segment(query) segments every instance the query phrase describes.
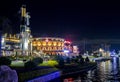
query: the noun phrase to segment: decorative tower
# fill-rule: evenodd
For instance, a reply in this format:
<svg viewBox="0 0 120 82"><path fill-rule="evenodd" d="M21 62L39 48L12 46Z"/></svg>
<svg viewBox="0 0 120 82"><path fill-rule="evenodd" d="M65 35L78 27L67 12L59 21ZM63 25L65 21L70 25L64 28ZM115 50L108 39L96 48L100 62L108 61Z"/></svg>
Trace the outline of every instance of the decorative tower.
<svg viewBox="0 0 120 82"><path fill-rule="evenodd" d="M20 31L20 42L21 40L20 46L22 51L22 55L28 55L29 51L29 47L31 34L29 33L31 33L29 25L31 24L29 22L30 16L28 12L26 12L26 6L24 5L22 5L21 10L21 18Z"/></svg>

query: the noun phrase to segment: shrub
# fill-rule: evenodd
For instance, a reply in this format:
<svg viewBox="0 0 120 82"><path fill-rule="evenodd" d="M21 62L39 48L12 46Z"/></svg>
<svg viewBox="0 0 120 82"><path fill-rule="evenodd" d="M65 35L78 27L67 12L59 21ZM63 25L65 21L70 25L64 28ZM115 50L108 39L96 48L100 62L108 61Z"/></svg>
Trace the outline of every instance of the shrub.
<svg viewBox="0 0 120 82"><path fill-rule="evenodd" d="M54 66L58 65L58 62L54 60L49 60L48 63L49 66Z"/></svg>
<svg viewBox="0 0 120 82"><path fill-rule="evenodd" d="M58 62L59 66L63 67L65 63L63 58L61 57Z"/></svg>
<svg viewBox="0 0 120 82"><path fill-rule="evenodd" d="M32 60L36 65L43 63L43 59L39 57L35 58Z"/></svg>
<svg viewBox="0 0 120 82"><path fill-rule="evenodd" d="M70 64L70 58L68 57L67 56L66 63Z"/></svg>
<svg viewBox="0 0 120 82"><path fill-rule="evenodd" d="M56 54L54 57L53 55L53 60L58 60L59 58L58 54L57 56Z"/></svg>
<svg viewBox="0 0 120 82"><path fill-rule="evenodd" d="M11 64L11 60L7 57L0 57L0 65L10 65Z"/></svg>
<svg viewBox="0 0 120 82"><path fill-rule="evenodd" d="M33 61L30 61L26 62L24 66L26 67L24 68L32 68L37 67L36 63L33 62Z"/></svg>
<svg viewBox="0 0 120 82"><path fill-rule="evenodd" d="M5 56L8 58L12 61L16 60L15 59L15 56Z"/></svg>

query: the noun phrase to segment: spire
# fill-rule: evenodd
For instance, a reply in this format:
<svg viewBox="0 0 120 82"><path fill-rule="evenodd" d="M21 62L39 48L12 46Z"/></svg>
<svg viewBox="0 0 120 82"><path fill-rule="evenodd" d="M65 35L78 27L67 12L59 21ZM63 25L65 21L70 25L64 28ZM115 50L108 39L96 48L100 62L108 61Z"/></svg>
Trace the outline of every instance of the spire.
<svg viewBox="0 0 120 82"><path fill-rule="evenodd" d="M25 17L26 15L26 5L22 5L21 10L21 17Z"/></svg>

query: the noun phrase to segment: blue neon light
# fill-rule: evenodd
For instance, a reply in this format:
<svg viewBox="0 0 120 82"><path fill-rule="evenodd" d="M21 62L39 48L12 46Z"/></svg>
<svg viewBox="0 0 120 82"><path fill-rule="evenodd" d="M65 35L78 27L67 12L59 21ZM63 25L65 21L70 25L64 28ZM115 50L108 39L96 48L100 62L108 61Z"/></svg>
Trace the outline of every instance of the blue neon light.
<svg viewBox="0 0 120 82"><path fill-rule="evenodd" d="M47 82L56 78L60 77L60 72L58 71L47 75L36 78L28 81L26 82Z"/></svg>

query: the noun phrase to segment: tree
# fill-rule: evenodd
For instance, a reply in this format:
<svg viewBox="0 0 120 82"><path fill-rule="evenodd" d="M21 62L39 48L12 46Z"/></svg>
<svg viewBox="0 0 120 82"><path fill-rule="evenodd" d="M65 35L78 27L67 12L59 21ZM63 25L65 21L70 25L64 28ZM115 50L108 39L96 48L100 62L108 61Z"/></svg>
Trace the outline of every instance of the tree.
<svg viewBox="0 0 120 82"><path fill-rule="evenodd" d="M0 57L0 65L10 65L11 64L11 60L7 57Z"/></svg>
<svg viewBox="0 0 120 82"><path fill-rule="evenodd" d="M10 20L6 17L0 17L0 28L2 28L2 30L3 34L8 33L8 34L12 34L12 25Z"/></svg>

